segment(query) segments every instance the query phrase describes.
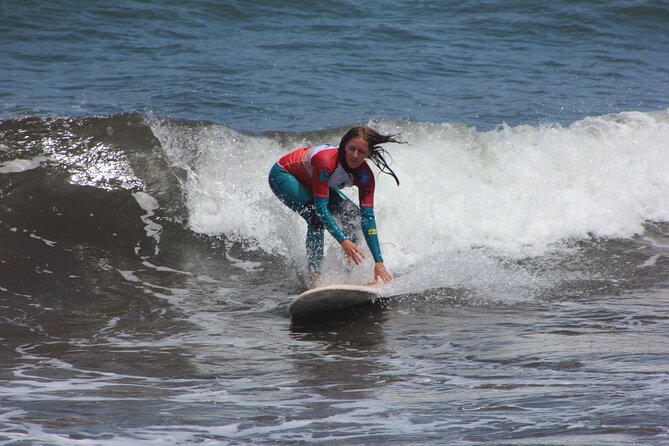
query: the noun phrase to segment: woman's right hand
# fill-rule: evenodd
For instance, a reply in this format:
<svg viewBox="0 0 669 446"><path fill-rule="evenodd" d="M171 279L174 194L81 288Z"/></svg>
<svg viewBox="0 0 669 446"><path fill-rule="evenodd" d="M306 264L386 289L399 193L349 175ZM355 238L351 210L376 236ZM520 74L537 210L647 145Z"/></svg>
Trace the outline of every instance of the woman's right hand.
<svg viewBox="0 0 669 446"><path fill-rule="evenodd" d="M351 240L347 239L341 242L341 246L346 254L349 264L353 263L356 265L360 265L365 258L363 251L354 243Z"/></svg>

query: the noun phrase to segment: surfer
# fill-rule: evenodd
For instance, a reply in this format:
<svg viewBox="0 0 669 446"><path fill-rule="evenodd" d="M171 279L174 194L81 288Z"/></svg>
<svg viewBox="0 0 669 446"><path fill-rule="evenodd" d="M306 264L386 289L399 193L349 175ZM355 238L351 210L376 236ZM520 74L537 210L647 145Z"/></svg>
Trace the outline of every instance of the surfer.
<svg viewBox="0 0 669 446"><path fill-rule="evenodd" d="M384 158L386 152L379 144L400 142L394 134L384 135L369 127L360 126L351 128L341 139L339 146L324 145L298 149L282 157L271 169L269 175L269 185L274 194L288 207L299 214L308 223L306 246L309 271L314 283L318 280L323 254L325 228L339 242L350 264L360 265L365 256L355 237L355 218L359 217L363 234L375 263L373 283L390 282L392 278L385 268L381 252L373 208L375 183L374 175L366 160L370 160L383 172L391 175L399 187L399 180ZM354 185L358 187L360 207L356 206L340 189ZM341 227L336 223L334 215L341 221Z"/></svg>

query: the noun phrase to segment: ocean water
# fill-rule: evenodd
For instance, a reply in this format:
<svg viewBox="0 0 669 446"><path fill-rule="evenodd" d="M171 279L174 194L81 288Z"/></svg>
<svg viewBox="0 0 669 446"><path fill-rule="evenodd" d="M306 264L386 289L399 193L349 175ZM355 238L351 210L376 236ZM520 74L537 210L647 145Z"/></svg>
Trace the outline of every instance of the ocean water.
<svg viewBox="0 0 669 446"><path fill-rule="evenodd" d="M0 340L0 445L248 444L660 445L669 443L669 61L669 5L663 1L522 2L518 1L424 2L385 1L189 2L122 0L113 4L66 0L50 2L0 2ZM386 303L313 324L291 324L286 307L306 287L305 224L274 197L267 185L266 172L283 153L310 144L337 143L348 127L359 123L401 135L404 145L387 145L402 186L380 174L375 202L384 259L395 280L384 288ZM326 238L325 283L363 283L371 277L372 263L348 268L334 240Z"/></svg>

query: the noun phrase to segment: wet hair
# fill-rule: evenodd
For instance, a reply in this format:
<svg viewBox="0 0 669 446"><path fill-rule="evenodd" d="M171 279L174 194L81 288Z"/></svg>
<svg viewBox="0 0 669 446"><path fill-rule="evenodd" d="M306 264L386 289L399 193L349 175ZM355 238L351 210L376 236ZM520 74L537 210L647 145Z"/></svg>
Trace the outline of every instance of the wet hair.
<svg viewBox="0 0 669 446"><path fill-rule="evenodd" d="M399 134L382 134L369 127L363 126L358 126L350 129L342 138L339 147L339 156L340 162L346 170L349 170L345 157L345 148L349 141L355 138L360 138L367 142L370 152L369 159L384 173L392 176L399 187L400 181L385 159L386 155L389 156L392 164L392 156L379 144L390 143L402 143L398 138Z"/></svg>

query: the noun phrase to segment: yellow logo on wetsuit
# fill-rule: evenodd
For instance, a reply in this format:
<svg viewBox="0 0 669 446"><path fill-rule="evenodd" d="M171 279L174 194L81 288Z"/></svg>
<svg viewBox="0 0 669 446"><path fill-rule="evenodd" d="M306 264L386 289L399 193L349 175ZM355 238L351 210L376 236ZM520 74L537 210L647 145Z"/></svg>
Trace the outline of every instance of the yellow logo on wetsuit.
<svg viewBox="0 0 669 446"><path fill-rule="evenodd" d="M368 234L371 235L377 235L378 233L376 228L372 228L368 230Z"/></svg>

